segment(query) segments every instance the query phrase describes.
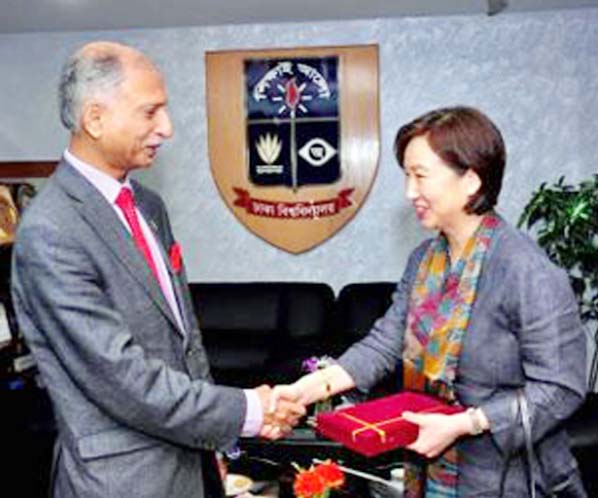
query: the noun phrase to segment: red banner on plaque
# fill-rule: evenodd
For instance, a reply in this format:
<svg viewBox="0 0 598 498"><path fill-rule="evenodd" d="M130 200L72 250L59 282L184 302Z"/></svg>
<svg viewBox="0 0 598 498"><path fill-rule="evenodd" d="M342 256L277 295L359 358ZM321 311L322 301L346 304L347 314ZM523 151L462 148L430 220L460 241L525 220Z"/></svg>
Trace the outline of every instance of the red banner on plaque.
<svg viewBox="0 0 598 498"><path fill-rule="evenodd" d="M273 201L251 197L251 194L247 190L235 187L233 189L237 197L234 202L234 205L245 209L247 213L258 216L273 218L298 219L316 219L328 216L333 216L339 213L343 209L348 207L353 204L350 196L354 189L352 188L341 190L336 197L317 201L299 202L295 202Z"/></svg>

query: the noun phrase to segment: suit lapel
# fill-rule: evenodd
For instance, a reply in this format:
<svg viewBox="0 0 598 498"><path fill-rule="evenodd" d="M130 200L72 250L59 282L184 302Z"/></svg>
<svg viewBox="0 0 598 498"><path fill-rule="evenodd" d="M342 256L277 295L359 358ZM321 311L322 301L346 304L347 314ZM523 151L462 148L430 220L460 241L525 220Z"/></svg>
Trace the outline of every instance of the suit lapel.
<svg viewBox="0 0 598 498"><path fill-rule="evenodd" d="M178 325L170 307L164 296L160 287L147 264L138 250L130 233L124 226L113 209L99 191L72 167L63 161L56 173L56 179L71 196L79 202L75 206L87 222L114 255L124 266L138 283L148 294L160 310L171 322L179 333L184 336Z"/></svg>
<svg viewBox="0 0 598 498"><path fill-rule="evenodd" d="M189 300L189 294L186 288L186 284L182 279L180 274L175 273L169 261L168 261L167 265L177 300L184 324L187 331L191 331L194 327L190 317L193 316L193 309Z"/></svg>
<svg viewBox="0 0 598 498"><path fill-rule="evenodd" d="M151 209L150 202L142 192L136 189L133 184L136 194L136 200L137 206L143 215L158 242L159 249L169 275L183 324L187 331L192 329L189 319L188 310L185 299L186 294L183 288L183 283L181 280L180 275L175 272L171 264L168 243L164 236L159 229L160 225L159 221L155 219L153 215L156 211Z"/></svg>
<svg viewBox="0 0 598 498"><path fill-rule="evenodd" d="M151 200L145 195L144 191L136 188L137 182L132 182L134 188L136 193L136 201L139 209L142 213L154 235L160 243L159 248L169 275L183 324L186 331L192 331L195 327L195 317L194 310L187 288L187 284L181 272L176 272L173 267L170 258L171 241L173 240L172 234L159 228L166 229L163 222L160 222L160 217L165 215L162 211L161 206L156 209L152 209L151 204Z"/></svg>

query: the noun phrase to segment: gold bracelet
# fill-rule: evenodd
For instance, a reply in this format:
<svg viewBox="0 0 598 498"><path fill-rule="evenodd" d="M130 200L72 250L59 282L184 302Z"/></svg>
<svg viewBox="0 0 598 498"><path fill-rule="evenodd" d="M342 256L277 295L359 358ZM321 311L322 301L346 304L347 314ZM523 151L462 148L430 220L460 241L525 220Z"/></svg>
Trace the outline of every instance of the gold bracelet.
<svg viewBox="0 0 598 498"><path fill-rule="evenodd" d="M478 408L470 407L466 411L469 417L471 424L471 435L475 436L480 434L484 432L484 428L479 414Z"/></svg>

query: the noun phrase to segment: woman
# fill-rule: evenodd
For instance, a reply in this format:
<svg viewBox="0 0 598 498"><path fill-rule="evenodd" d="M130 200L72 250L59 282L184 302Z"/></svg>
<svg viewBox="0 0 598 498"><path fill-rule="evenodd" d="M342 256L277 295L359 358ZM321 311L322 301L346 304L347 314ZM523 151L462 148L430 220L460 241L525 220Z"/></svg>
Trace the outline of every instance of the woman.
<svg viewBox="0 0 598 498"><path fill-rule="evenodd" d="M529 497L524 433L518 407L518 391L523 394L530 412L531 432L539 462L537 470L537 496L547 495L556 485L585 496L562 422L573 413L585 396L585 343L576 303L565 273L552 264L534 242L507 224L493 209L500 190L505 162L505 148L500 132L484 114L472 108L456 107L432 111L401 127L395 140L395 154L406 175L406 194L423 226L439 234L421 245L411 254L404 274L396 289L391 307L365 338L351 347L331 367L303 377L291 386L280 388L279 393L310 403L353 387L365 392L402 361L404 389L426 392L468 408L465 412L453 415L405 413L405 418L421 427L417 440L409 446L412 463L406 464L406 497L484 496ZM425 458L413 458L416 452Z"/></svg>

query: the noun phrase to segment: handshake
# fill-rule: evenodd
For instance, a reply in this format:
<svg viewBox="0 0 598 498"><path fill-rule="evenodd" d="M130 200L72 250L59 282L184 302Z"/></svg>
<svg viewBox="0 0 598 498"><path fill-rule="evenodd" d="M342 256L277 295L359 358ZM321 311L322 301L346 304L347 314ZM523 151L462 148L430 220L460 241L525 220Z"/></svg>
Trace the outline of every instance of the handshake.
<svg viewBox="0 0 598 498"><path fill-rule="evenodd" d="M271 440L279 439L287 435L306 413L306 400L304 400L301 392L296 384L291 385L280 385L273 388L267 385L263 385L255 389L261 402L263 415L263 421L259 436Z"/></svg>
<svg viewBox="0 0 598 498"><path fill-rule="evenodd" d="M261 401L263 414L263 423L259 436L270 439L279 439L289 433L292 429L306 413L306 406L319 400L326 399L335 394L354 388L355 384L350 375L339 365L333 365L305 375L292 384L271 387L266 385L261 386L255 389Z"/></svg>

